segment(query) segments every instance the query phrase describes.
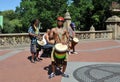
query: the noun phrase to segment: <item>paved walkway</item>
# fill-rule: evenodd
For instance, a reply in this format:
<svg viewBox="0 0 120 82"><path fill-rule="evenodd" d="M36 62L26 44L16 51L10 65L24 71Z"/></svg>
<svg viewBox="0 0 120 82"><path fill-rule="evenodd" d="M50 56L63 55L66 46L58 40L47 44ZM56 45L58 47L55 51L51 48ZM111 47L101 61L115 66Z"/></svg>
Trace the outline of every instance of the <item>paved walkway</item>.
<svg viewBox="0 0 120 82"><path fill-rule="evenodd" d="M120 41L110 40L98 40L94 41L80 41L78 45L76 47L76 51L80 54L76 55L69 55L69 60L68 65L66 71L70 76L69 78L64 78L59 75L58 75L51 79L48 79L49 70L46 68L50 68L50 58L45 58L44 56L43 60L34 64L29 61L29 58L31 55L29 51L29 48L25 48L9 49L1 49L0 52L0 82L120 82L120 59Z"/></svg>

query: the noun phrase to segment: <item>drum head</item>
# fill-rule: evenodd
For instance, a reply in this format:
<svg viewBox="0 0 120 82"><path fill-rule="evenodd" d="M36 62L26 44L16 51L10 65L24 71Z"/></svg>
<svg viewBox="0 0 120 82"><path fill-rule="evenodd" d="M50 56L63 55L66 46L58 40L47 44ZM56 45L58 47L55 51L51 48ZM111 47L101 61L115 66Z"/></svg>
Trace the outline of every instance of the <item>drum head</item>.
<svg viewBox="0 0 120 82"><path fill-rule="evenodd" d="M45 44L45 43L42 39L42 41L37 40L37 43L42 46L46 45Z"/></svg>
<svg viewBox="0 0 120 82"><path fill-rule="evenodd" d="M74 39L73 37L73 41L76 43L80 42L79 41L79 39L75 37Z"/></svg>
<svg viewBox="0 0 120 82"><path fill-rule="evenodd" d="M55 45L55 50L59 52L66 52L68 48L67 45L63 45L62 43L59 43Z"/></svg>

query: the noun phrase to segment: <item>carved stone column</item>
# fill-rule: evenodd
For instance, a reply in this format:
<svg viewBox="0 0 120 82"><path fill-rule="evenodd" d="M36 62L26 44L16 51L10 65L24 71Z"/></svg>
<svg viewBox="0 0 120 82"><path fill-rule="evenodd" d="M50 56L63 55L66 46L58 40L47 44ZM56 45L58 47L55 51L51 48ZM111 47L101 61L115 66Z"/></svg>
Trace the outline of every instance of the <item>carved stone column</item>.
<svg viewBox="0 0 120 82"><path fill-rule="evenodd" d="M120 17L114 15L114 16L111 17L106 20L107 28L107 30L112 30L113 32L113 36L112 34L113 39L120 39Z"/></svg>
<svg viewBox="0 0 120 82"><path fill-rule="evenodd" d="M95 33L95 28L92 26L94 25L91 26L89 31L93 33L90 34L90 39L95 39L95 35L94 31Z"/></svg>
<svg viewBox="0 0 120 82"><path fill-rule="evenodd" d="M117 2L113 1L110 7L111 12L113 16L107 19L106 22L107 26L107 30L112 30L113 32L112 36L114 40L115 39L120 39L120 17L117 16L120 14L120 4Z"/></svg>
<svg viewBox="0 0 120 82"><path fill-rule="evenodd" d="M70 12L69 14L68 9L64 16L65 20L64 24L64 28L68 29L66 28L70 27L71 19Z"/></svg>

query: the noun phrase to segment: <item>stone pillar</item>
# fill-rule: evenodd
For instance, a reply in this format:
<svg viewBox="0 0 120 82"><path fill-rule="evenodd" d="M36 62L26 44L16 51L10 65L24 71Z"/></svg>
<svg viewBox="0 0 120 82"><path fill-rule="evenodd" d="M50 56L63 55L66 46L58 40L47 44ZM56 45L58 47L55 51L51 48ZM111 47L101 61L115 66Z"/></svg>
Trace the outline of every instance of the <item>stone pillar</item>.
<svg viewBox="0 0 120 82"><path fill-rule="evenodd" d="M112 29L113 33L112 35L113 39L120 39L120 17L114 15L114 16L111 17L106 20L107 30L110 30L111 31Z"/></svg>
<svg viewBox="0 0 120 82"><path fill-rule="evenodd" d="M92 26L94 25L91 26L89 31L93 33L90 34L90 39L95 39L95 28Z"/></svg>
<svg viewBox="0 0 120 82"><path fill-rule="evenodd" d="M68 29L66 28L70 27L71 19L71 17L68 11L68 9L64 16L65 20L64 24L64 28Z"/></svg>

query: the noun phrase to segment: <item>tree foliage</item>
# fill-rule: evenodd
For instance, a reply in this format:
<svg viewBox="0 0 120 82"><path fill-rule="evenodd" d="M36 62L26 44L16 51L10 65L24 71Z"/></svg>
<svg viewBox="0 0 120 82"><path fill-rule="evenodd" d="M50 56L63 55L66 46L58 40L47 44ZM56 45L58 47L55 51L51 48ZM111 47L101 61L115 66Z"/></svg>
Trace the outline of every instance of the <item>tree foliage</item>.
<svg viewBox="0 0 120 82"><path fill-rule="evenodd" d="M59 16L63 16L64 18L64 14L66 13L66 10L69 10L69 12L72 18L72 21L75 22L76 26L77 26L77 30L89 30L92 25L94 26L96 30L104 30L106 29L105 24L106 19L112 15L110 9L110 8L112 1L116 1L116 2L120 3L120 0L21 0L20 6L16 7L16 9L15 11L11 10L0 12L4 17L4 31L5 33L18 32L27 32L28 29L32 20L36 18L38 18L39 19L41 23L42 29L41 31L46 31L47 28L52 28L56 26L56 18Z"/></svg>
<svg viewBox="0 0 120 82"><path fill-rule="evenodd" d="M12 10L9 10L1 12L1 15L3 15L3 27L2 32L5 33L18 33L19 31L19 33L23 31L21 30L16 30L22 28L22 24L20 20L18 19L17 18L17 14Z"/></svg>
<svg viewBox="0 0 120 82"><path fill-rule="evenodd" d="M71 13L71 15L73 19L77 25L78 27L77 29L85 30L89 30L92 25L94 26L96 30L104 30L106 29L105 24L106 19L112 15L110 9L110 7L113 1L115 1L119 3L120 3L120 0L73 0L73 2L71 6L70 5L69 9Z"/></svg>
<svg viewBox="0 0 120 82"><path fill-rule="evenodd" d="M24 27L24 31L28 31L27 30L30 24L31 20L35 19L36 18L40 19L40 20L42 23L42 27L43 27L42 31L44 31L48 28L53 28L51 27L55 26L56 17L59 15L64 15L66 9L67 3L66 5L66 0L51 0L53 1L49 0L22 0L21 4L20 2L20 7L17 8L16 11L19 15L22 21L22 23Z"/></svg>

